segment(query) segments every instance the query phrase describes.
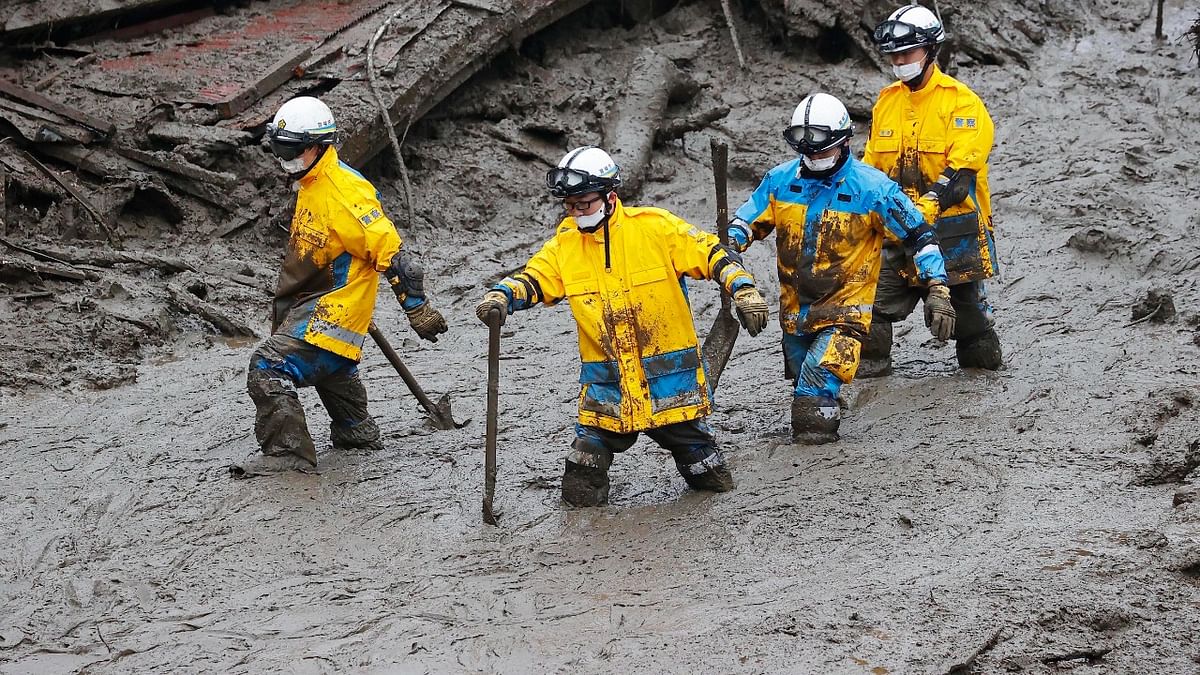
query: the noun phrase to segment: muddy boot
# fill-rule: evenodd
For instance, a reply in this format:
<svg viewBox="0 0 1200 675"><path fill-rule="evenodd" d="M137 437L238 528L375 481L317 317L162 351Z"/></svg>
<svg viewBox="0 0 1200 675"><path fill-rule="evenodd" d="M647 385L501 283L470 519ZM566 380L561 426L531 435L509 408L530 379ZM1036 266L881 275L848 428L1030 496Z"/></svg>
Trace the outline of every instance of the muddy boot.
<svg viewBox="0 0 1200 675"><path fill-rule="evenodd" d="M862 345L860 361L856 374L856 378L869 378L886 376L892 374L892 362L890 353L893 345L893 323L874 316L866 339Z"/></svg>
<svg viewBox="0 0 1200 675"><path fill-rule="evenodd" d="M794 442L802 444L815 445L834 442L839 440L838 430L840 425L840 409L836 400L827 397L795 396L791 407L793 438Z"/></svg>
<svg viewBox="0 0 1200 675"><path fill-rule="evenodd" d="M277 456L294 455L303 459L313 466L317 464L317 452L307 428L306 420L293 381L267 370L251 369L248 374L248 391L256 406L255 435L264 455Z"/></svg>
<svg viewBox="0 0 1200 675"><path fill-rule="evenodd" d="M380 440L380 431L373 418L368 418L355 424L335 423L330 423L330 437L334 448L340 450L361 449L371 451L379 451L383 449L383 445Z"/></svg>
<svg viewBox="0 0 1200 675"><path fill-rule="evenodd" d="M568 459L562 481L562 500L571 506L582 507L602 506L608 503L610 484L607 470L575 463Z"/></svg>
<svg viewBox="0 0 1200 675"><path fill-rule="evenodd" d="M244 461L229 466L228 469L231 476L236 479L242 479L288 473L315 473L314 464L294 454L274 455L259 454L251 457Z"/></svg>
<svg viewBox="0 0 1200 675"><path fill-rule="evenodd" d="M713 445L687 450L676 450L672 452L678 471L692 489L701 491L726 492L734 488L732 476L719 451Z"/></svg>
<svg viewBox="0 0 1200 675"><path fill-rule="evenodd" d="M1002 352L998 337L994 330L990 329L982 334L956 342L956 353L958 362L961 368L979 368L989 370L998 370L1002 365Z"/></svg>

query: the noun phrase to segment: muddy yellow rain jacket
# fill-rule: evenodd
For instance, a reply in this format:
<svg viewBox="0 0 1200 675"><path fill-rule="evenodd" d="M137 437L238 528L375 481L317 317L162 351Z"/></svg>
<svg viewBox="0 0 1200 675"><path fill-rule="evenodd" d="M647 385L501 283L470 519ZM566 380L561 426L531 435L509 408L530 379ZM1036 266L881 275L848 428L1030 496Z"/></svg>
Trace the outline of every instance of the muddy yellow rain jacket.
<svg viewBox="0 0 1200 675"><path fill-rule="evenodd" d="M918 210L893 181L879 171L849 156L843 165L828 177L818 178L803 175L799 158L772 168L746 202L737 209L732 226L743 229L745 247L775 232L781 297L779 314L782 330L791 335L813 334L834 326L860 340L868 333L881 264L881 249L886 231L914 253L922 280L947 281L936 237Z"/></svg>
<svg viewBox="0 0 1200 675"><path fill-rule="evenodd" d="M298 184L297 200L284 261L281 268L273 305L272 332L286 334L326 350L357 361L373 314L380 273L386 269L402 244L393 223L384 215L377 191L361 174L339 160L336 152L331 146Z"/></svg>
<svg viewBox="0 0 1200 675"><path fill-rule="evenodd" d="M898 183L938 231L951 284L981 280L996 275L998 267L994 244L987 161L993 144L994 126L988 112L979 97L967 87L934 66L934 72L925 87L913 92L899 80L882 89L873 110L871 132L865 148L863 161L881 170ZM975 171L975 181L966 199L938 213L938 201L923 197L947 168Z"/></svg>
<svg viewBox="0 0 1200 675"><path fill-rule="evenodd" d="M523 271L505 279L494 287L509 296L509 312L525 309L539 303L552 304L566 298L576 319L581 363L578 422L623 434L701 418L712 411L684 278L717 279L731 293L754 282L748 273L718 245L718 239L662 209L627 207L618 202L608 226L608 269L606 265L605 230L582 233L572 217L566 218L549 241L529 260Z"/></svg>

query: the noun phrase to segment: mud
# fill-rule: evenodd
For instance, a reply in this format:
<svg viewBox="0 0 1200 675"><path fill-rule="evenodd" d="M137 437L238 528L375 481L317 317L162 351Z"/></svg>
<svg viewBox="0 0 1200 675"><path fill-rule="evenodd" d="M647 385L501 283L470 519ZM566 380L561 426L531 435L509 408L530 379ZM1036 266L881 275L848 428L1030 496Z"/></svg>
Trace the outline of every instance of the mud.
<svg viewBox="0 0 1200 675"><path fill-rule="evenodd" d="M1023 19L1032 37L1003 60L961 57L955 72L987 101L998 128L992 175L1002 277L989 286L1008 366L997 373L958 371L953 349L930 339L918 316L896 326L895 374L849 385L840 442L816 448L789 445L789 385L780 377L779 328L738 339L711 417L738 489L716 496L688 491L669 454L643 439L612 467L611 508L570 509L558 497L577 399L575 334L565 305L511 316L503 329L496 528L481 525L486 331L471 311L485 285L518 267L552 231L559 214L541 182L548 164L566 147L596 140L642 45L654 44L702 87L690 102L667 107L672 118L728 106L727 118L655 149L636 202L663 206L710 230L714 205L707 135L731 144L730 200L738 205L767 168L790 156L778 133L796 100L818 86L840 95L861 115L888 77L861 54L830 63L752 10L738 16L751 69L740 73L717 2L687 3L645 23L617 22L603 7L575 15L504 55L411 129L406 145L419 218L402 232L432 275L428 283L452 330L434 345L418 341L385 290L375 318L432 397L448 392L464 429L433 431L380 352L369 346L361 370L386 447L378 452L332 451L315 391L301 392L320 451L320 473L229 479L226 466L255 452L245 370L255 340L221 338L208 323L169 306L167 286L207 282L204 300L263 333L284 232L251 227L210 243L175 230L152 208L142 216L162 255L187 261L196 273L134 263L83 266L96 280L6 284L0 307L3 331L0 508L0 665L1 672L748 672L917 673L971 672L1194 673L1200 666L1200 508L1193 496L1197 477L1200 273L1195 54L1181 37L1196 18L1194 8L1168 0L1161 43L1143 2L1111 2ZM754 245L745 257L769 300L779 293L771 241ZM1151 293L1169 293L1177 321L1130 321ZM690 285L699 328L710 326L720 301L713 284ZM367 168L391 205L401 204L393 168L383 158ZM992 21L1002 2L959 7L963 19ZM283 191L270 217L290 216ZM66 242L68 232L50 231L42 244Z"/></svg>

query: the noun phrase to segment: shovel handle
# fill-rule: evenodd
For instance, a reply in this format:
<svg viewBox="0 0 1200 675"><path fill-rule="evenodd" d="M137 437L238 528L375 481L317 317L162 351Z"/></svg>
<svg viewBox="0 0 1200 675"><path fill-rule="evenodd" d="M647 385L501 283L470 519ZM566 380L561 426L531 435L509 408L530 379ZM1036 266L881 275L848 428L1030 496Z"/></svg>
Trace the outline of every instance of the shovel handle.
<svg viewBox="0 0 1200 675"><path fill-rule="evenodd" d="M439 413L436 407L423 390L401 359L374 322L369 325L368 331L388 360L426 411L435 418L439 417Z"/></svg>
<svg viewBox="0 0 1200 675"><path fill-rule="evenodd" d="M729 227L727 181L728 146L714 138L710 138L710 147L712 155L712 164L715 190L716 194L716 225L720 243L726 247L729 243ZM728 312L730 308L730 297L722 288L721 296L722 310Z"/></svg>
<svg viewBox="0 0 1200 675"><path fill-rule="evenodd" d="M489 336L488 348L487 403L485 457L485 476L482 515L485 523L496 525L497 521L493 511L493 504L497 472L497 462L496 458L498 425L498 390L501 316L497 313L490 313L488 317Z"/></svg>

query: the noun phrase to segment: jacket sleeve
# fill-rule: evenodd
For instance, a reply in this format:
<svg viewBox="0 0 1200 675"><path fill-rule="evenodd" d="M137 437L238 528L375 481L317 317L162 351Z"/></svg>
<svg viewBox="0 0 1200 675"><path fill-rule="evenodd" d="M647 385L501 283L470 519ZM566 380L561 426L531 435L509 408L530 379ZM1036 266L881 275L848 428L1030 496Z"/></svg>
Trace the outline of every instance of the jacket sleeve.
<svg viewBox="0 0 1200 675"><path fill-rule="evenodd" d="M558 242L555 238L546 242L542 247L526 264L522 271L506 277L496 284L490 289L503 292L509 299L509 313L526 309L540 303L552 305L565 298L565 290L558 258Z"/></svg>
<svg viewBox="0 0 1200 675"><path fill-rule="evenodd" d="M721 246L717 237L673 216L667 216L664 234L668 251L677 276L686 276L697 279L715 280L731 295L744 286L753 285L753 278L743 267L740 256Z"/></svg>
<svg viewBox="0 0 1200 675"><path fill-rule="evenodd" d="M985 168L994 142L994 126L989 114L981 100L972 91L959 89L955 91L955 102L946 136L946 164L942 172L964 170L977 174ZM932 223L940 212L953 204L941 204L924 194L917 201L918 206Z"/></svg>
<svg viewBox="0 0 1200 675"><path fill-rule="evenodd" d="M341 240L344 247L352 256L368 261L377 271L382 272L387 269L396 253L400 250L402 242L393 223L384 213L379 201L374 198L361 198L341 202L341 208L337 210L337 215L332 219L333 227Z"/></svg>
<svg viewBox="0 0 1200 675"><path fill-rule="evenodd" d="M775 229L775 208L773 194L773 176L769 171L748 199L735 211L734 218L750 225L750 242L764 239Z"/></svg>
<svg viewBox="0 0 1200 675"><path fill-rule="evenodd" d="M946 284L948 280L945 269L945 264L936 233L925 220L921 212L894 181L887 181L882 184L874 209L887 233L901 241L907 251L913 258L920 278L924 281L938 281Z"/></svg>

